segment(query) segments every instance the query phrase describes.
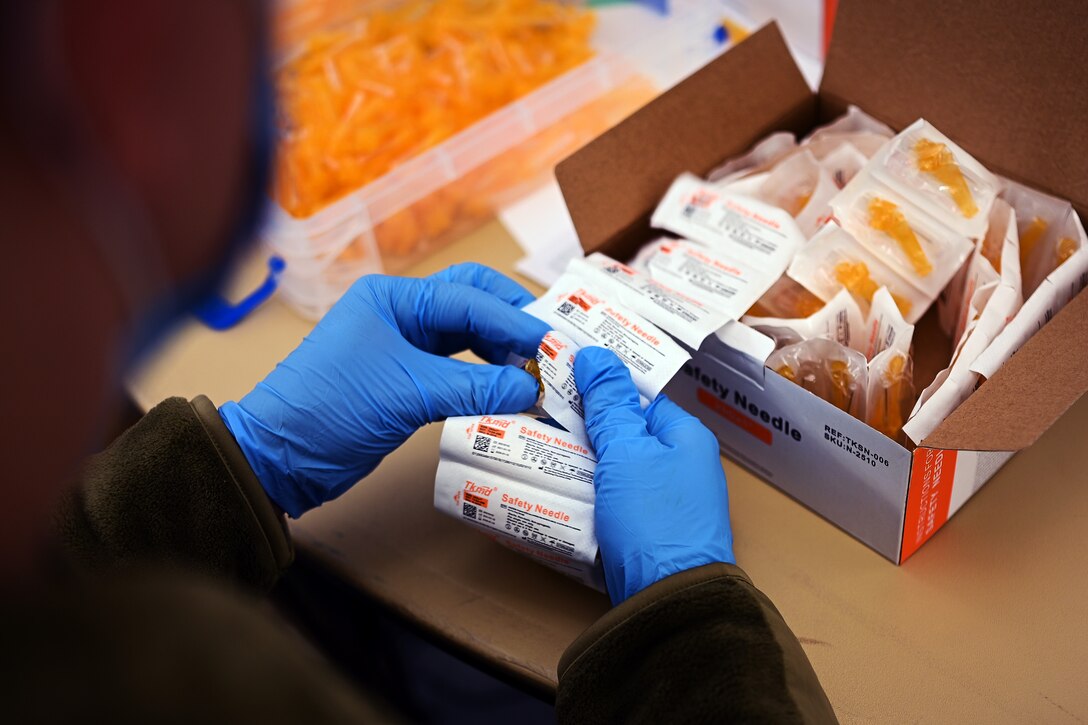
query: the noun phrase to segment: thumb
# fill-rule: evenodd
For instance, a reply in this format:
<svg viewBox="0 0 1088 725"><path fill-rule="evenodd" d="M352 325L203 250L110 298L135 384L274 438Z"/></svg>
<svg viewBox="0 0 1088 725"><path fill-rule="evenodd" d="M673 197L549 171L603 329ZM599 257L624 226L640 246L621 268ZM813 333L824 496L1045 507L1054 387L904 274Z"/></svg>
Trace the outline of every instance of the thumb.
<svg viewBox="0 0 1088 725"><path fill-rule="evenodd" d="M639 402L639 394L625 365L612 351L597 347L585 347L580 350L575 360L574 373L577 387L582 396L587 432L595 450L600 457L607 445L614 440L642 438L647 435L646 421Z"/></svg>
<svg viewBox="0 0 1088 725"><path fill-rule="evenodd" d="M432 422L449 417L473 415L518 413L531 409L538 399L539 385L534 377L517 367L506 365L479 364L450 359L441 358L437 361L436 374L430 382L428 393L431 399Z"/></svg>

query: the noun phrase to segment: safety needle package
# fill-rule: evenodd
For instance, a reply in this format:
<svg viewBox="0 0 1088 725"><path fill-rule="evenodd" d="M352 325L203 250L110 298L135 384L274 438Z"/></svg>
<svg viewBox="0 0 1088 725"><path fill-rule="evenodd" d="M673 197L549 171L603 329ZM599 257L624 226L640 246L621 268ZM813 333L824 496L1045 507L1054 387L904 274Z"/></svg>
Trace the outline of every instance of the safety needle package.
<svg viewBox="0 0 1088 725"><path fill-rule="evenodd" d="M830 202L838 223L872 253L893 269L897 274L922 292L932 301L955 274L972 249L971 240L940 224L905 197L874 182L873 176L863 170Z"/></svg>
<svg viewBox="0 0 1088 725"><path fill-rule="evenodd" d="M450 418L444 423L434 495L435 508L478 529L501 544L604 592L593 519L595 457L584 435L575 435L525 415Z"/></svg>
<svg viewBox="0 0 1088 725"><path fill-rule="evenodd" d="M867 312L877 290L881 287L887 288L904 316L911 322L917 321L927 309L927 296L895 272L891 267L833 222L825 225L795 256L788 270L788 276L823 300L829 300L845 288Z"/></svg>
<svg viewBox="0 0 1088 725"><path fill-rule="evenodd" d="M874 160L872 174L875 180L894 191L959 235L969 238L979 238L986 232L989 209L999 190L997 179L972 157L923 119L919 119L897 136L880 151Z"/></svg>
<svg viewBox="0 0 1088 725"><path fill-rule="evenodd" d="M577 437L584 427L571 371L576 348L603 344L624 360L645 403L662 393L702 421L718 438L723 453L897 564L908 560L1016 452L1030 446L1088 387L1079 350L1088 308L1088 242L1081 215L1088 207L1085 167L1088 139L1071 119L1084 119L1085 78L1075 49L1029 45L1013 57L998 40L1007 36L1006 13L981 13L968 5L945 3L938 20L906 3L842 3L820 90L809 90L776 26L767 26L563 161L554 172L586 256L527 309L553 330L535 361L545 390L536 421ZM1019 16L1032 38L1087 21L1048 7ZM987 69L986 73L947 73L949 67ZM1047 87L1046 104L1033 103Z"/></svg>
<svg viewBox="0 0 1088 725"><path fill-rule="evenodd" d="M833 340L820 337L807 340L776 350L767 360L768 368L839 409L859 418L864 416L867 376L867 362L862 354Z"/></svg>

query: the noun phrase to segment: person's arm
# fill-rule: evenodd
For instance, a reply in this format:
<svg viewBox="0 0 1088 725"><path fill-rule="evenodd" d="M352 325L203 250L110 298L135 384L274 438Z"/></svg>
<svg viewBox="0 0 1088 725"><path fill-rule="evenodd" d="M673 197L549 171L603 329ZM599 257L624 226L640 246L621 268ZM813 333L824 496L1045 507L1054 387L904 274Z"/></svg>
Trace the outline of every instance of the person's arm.
<svg viewBox="0 0 1088 725"><path fill-rule="evenodd" d="M107 568L154 561L222 576L260 590L268 590L294 557L282 512L268 498L213 404L203 396L190 401L174 397L156 406L109 447L86 462L79 483L66 493L56 514L55 525L67 553L80 565L91 568Z"/></svg>
<svg viewBox="0 0 1088 725"><path fill-rule="evenodd" d="M559 723L760 722L836 722L835 715L800 644L771 602L734 563L726 484L714 435L697 420L661 395L644 412L628 372L611 352L587 347L576 360L575 377L582 394L588 433L597 455L595 521L608 590L616 606L571 644L560 662L557 708Z"/></svg>
<svg viewBox="0 0 1088 725"><path fill-rule="evenodd" d="M150 561L188 567L267 590L293 558L283 512L295 517L347 491L422 425L453 415L519 413L536 401L537 383L527 372L502 364L512 351L532 357L548 326L517 308L533 298L522 286L481 265L463 264L424 279L371 276L359 279L299 346L248 395L217 410L207 398L169 400L157 406L110 447L87 462L80 484L66 495L55 519L61 542L79 564L102 568ZM446 356L470 348L492 364L482 365L450 359Z"/></svg>

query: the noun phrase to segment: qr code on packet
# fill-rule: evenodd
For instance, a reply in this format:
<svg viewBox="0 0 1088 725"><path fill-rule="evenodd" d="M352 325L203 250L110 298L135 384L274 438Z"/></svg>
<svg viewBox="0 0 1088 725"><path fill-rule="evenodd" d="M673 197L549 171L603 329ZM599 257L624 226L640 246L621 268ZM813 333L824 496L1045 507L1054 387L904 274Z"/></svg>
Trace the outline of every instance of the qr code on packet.
<svg viewBox="0 0 1088 725"><path fill-rule="evenodd" d="M574 309L574 305L570 302L563 302L558 309L558 313L562 315L569 315Z"/></svg>
<svg viewBox="0 0 1088 725"><path fill-rule="evenodd" d="M477 508L475 505L468 503L463 503L463 515L465 518L476 519L477 517Z"/></svg>
<svg viewBox="0 0 1088 725"><path fill-rule="evenodd" d="M473 445L473 450L486 453L490 450L489 449L492 438L482 435L476 435Z"/></svg>

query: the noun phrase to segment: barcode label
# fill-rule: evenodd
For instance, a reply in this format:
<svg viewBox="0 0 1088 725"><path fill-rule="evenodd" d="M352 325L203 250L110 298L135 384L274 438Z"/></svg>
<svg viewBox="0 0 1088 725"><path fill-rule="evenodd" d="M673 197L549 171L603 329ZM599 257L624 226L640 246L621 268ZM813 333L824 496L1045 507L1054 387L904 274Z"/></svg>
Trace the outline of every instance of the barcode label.
<svg viewBox="0 0 1088 725"><path fill-rule="evenodd" d="M492 438L482 435L476 435L473 445L473 450L486 453L488 453Z"/></svg>

